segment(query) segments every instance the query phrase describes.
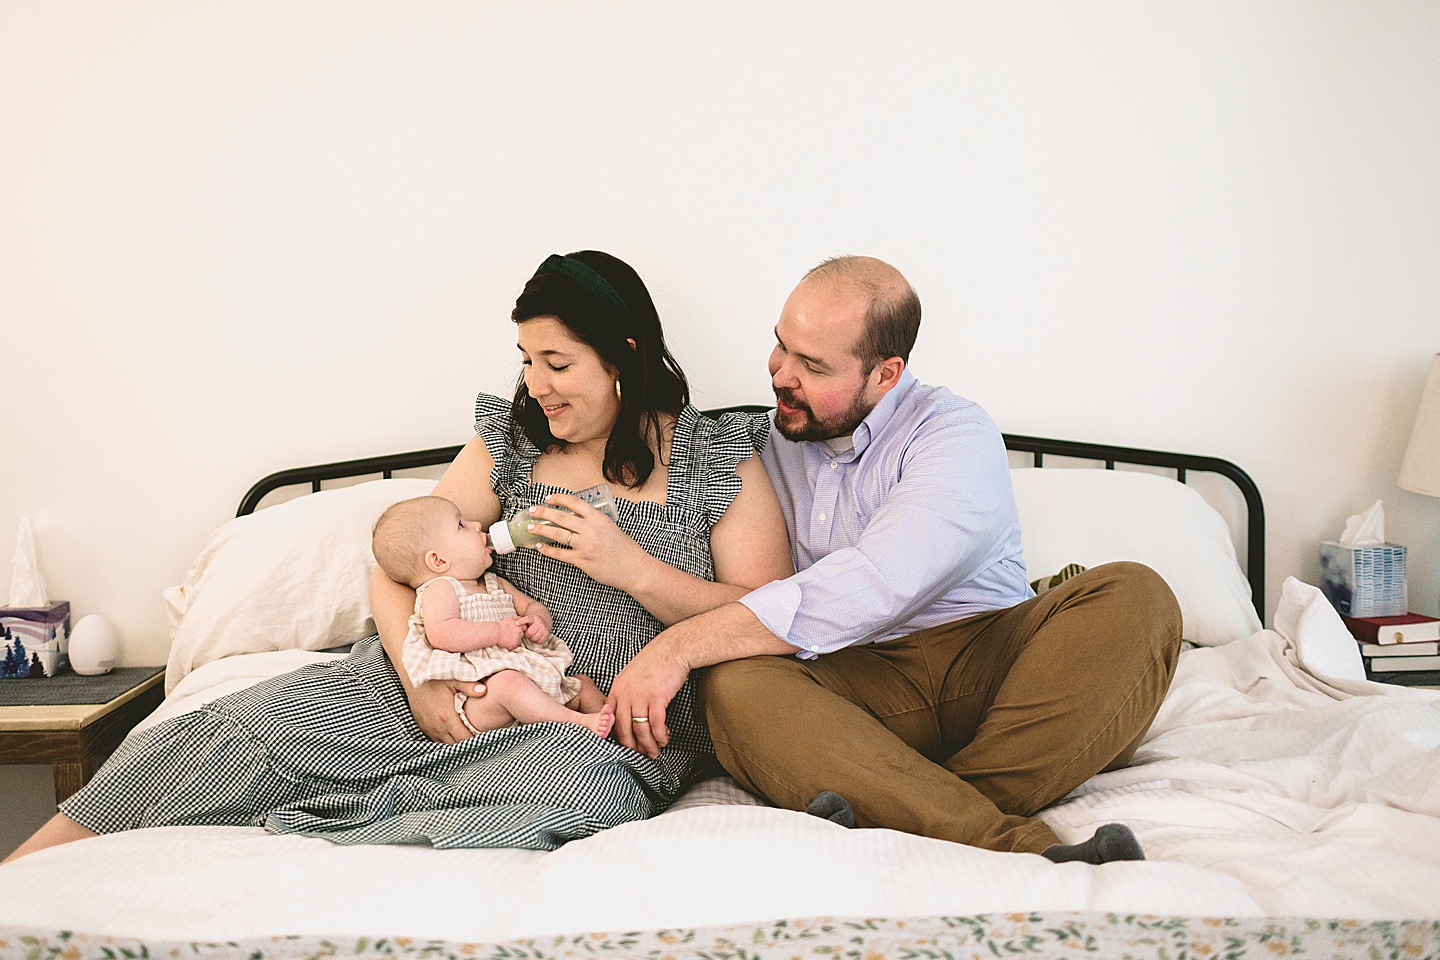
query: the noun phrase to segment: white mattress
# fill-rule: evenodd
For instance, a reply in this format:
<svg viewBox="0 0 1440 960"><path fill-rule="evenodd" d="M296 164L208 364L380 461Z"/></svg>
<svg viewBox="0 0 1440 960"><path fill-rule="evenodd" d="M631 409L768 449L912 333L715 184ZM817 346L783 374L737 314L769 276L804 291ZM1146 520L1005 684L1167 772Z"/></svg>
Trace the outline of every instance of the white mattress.
<svg viewBox="0 0 1440 960"><path fill-rule="evenodd" d="M483 942L563 932L713 925L812 915L894 917L1058 910L1219 916L1334 917L1365 919L1440 917L1440 693L1317 678L1297 665L1305 639L1265 631L1226 646L1183 653L1173 687L1133 767L1094 778L1043 816L1066 841L1084 838L1100 823L1121 820L1134 828L1150 860L1102 866L1053 865L1037 856L995 853L884 830L847 830L806 815L754 805L726 781L711 782L654 820L621 826L551 852L338 846L319 839L269 835L256 828L164 828L105 836L41 852L0 869L0 926L71 930L163 940L230 939L283 934L377 934ZM322 654L274 653L229 658L192 673L156 715L165 716Z"/></svg>

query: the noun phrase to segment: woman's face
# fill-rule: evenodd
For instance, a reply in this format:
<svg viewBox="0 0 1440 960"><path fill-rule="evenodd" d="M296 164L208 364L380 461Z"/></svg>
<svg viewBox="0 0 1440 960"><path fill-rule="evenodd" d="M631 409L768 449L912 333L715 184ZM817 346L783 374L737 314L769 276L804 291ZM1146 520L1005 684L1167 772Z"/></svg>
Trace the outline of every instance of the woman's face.
<svg viewBox="0 0 1440 960"><path fill-rule="evenodd" d="M579 339L555 316L541 316L518 323L518 346L522 356L525 382L529 394L542 408L553 436L569 443L608 438L618 414L620 402L615 389L617 374L594 349Z"/></svg>

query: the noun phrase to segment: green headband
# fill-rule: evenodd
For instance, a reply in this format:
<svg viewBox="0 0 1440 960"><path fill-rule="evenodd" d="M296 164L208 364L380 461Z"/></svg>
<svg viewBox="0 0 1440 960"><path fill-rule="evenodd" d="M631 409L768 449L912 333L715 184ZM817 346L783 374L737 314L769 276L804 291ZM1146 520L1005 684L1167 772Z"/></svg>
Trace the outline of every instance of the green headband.
<svg viewBox="0 0 1440 960"><path fill-rule="evenodd" d="M548 256L537 270L535 275L552 274L564 276L580 284L588 292L603 302L623 321L633 321L630 311L618 293L604 277L592 268L577 259L556 254Z"/></svg>

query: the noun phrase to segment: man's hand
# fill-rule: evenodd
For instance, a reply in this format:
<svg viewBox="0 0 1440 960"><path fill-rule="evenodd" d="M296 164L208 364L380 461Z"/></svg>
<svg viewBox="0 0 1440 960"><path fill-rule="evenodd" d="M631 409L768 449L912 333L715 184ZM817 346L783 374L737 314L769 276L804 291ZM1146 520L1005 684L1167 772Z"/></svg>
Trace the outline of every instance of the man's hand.
<svg viewBox="0 0 1440 960"><path fill-rule="evenodd" d="M461 720L455 708L455 694L461 693L468 697L484 696L485 684L466 681L433 680L410 688L407 693L412 714L417 724L425 735L434 741L447 744L462 742L473 735Z"/></svg>
<svg viewBox="0 0 1440 960"><path fill-rule="evenodd" d="M751 656L795 653L800 649L771 633L744 604L733 602L668 627L647 644L614 679L608 700L615 708L615 735L621 744L653 758L670 742L665 722L666 708L685 682L691 669Z"/></svg>
<svg viewBox="0 0 1440 960"><path fill-rule="evenodd" d="M640 752L653 759L658 757L659 749L670 742L665 720L666 708L688 678L689 667L672 649L674 645L665 643L662 635L643 648L617 676L612 684L608 700L615 708L615 735L622 745Z"/></svg>

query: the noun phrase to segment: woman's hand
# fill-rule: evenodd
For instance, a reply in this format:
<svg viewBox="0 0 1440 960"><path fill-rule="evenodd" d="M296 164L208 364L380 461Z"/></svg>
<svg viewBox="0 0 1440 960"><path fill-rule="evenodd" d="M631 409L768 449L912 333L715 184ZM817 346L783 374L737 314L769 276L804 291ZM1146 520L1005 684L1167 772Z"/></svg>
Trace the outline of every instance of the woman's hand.
<svg viewBox="0 0 1440 960"><path fill-rule="evenodd" d="M403 644L408 631L408 621L415 608L415 592L409 586L393 581L377 565L372 576L370 592L371 611L386 654L392 663L403 686L416 724L426 736L437 742L458 743L472 736L455 710L455 695L461 693L468 697L484 696L485 686L474 682L434 681L412 685L403 666ZM469 440L434 489L434 495L448 498L460 508L462 516L487 525L498 519L501 506L488 481L495 464L482 438L476 436Z"/></svg>
<svg viewBox="0 0 1440 960"><path fill-rule="evenodd" d="M628 592L635 574L656 561L606 515L580 498L571 494L554 494L546 498L546 506L531 507L530 514L537 521L532 528L533 532L554 542L539 544L536 548L542 555L575 565L596 581ZM553 527L537 522L544 521Z"/></svg>
<svg viewBox="0 0 1440 960"><path fill-rule="evenodd" d="M434 741L442 743L458 743L474 736L461 720L455 708L455 695L459 693L469 697L484 696L485 684L467 681L433 680L406 689L410 708L417 724L425 735Z"/></svg>

